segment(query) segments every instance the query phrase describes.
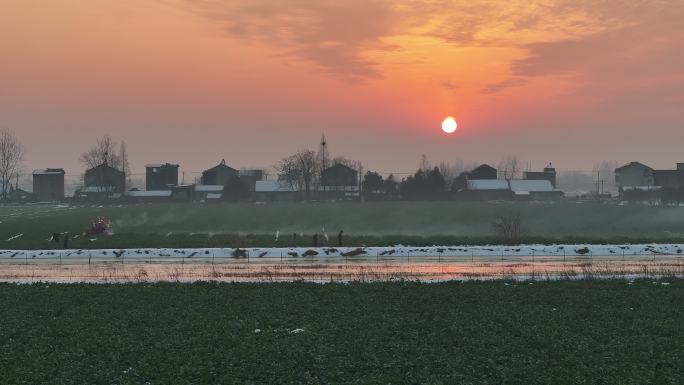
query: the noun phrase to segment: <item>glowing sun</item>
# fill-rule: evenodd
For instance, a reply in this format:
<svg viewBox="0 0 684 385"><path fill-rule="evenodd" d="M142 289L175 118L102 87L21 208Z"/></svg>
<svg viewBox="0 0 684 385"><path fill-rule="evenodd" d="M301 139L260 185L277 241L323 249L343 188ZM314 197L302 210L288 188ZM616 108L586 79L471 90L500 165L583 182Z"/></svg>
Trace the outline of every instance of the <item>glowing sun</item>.
<svg viewBox="0 0 684 385"><path fill-rule="evenodd" d="M456 121L453 117L449 116L444 119L441 126L443 131L446 133L450 134L455 132L456 131L458 126Z"/></svg>

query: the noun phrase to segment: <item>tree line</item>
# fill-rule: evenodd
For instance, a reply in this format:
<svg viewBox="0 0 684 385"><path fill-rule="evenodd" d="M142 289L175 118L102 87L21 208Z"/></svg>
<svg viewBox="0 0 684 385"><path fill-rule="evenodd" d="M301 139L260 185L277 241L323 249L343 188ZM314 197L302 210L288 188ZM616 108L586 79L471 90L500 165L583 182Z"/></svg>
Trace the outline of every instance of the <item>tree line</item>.
<svg viewBox="0 0 684 385"><path fill-rule="evenodd" d="M421 157L417 171L401 179L391 174L385 178L377 171L366 170L362 162L339 156L330 158L327 143L324 136L318 150L303 149L283 158L274 165L278 180L300 193L303 199L314 199L321 184L323 171L336 164L342 164L356 171L358 176L356 183L359 193L368 199L381 198L400 198L410 200L446 198L456 188L453 183L461 173L474 169L478 165L458 160L452 163L443 162L433 167L425 154ZM3 128L0 132L0 190L2 199L6 200L9 192L18 187L22 164L26 156L26 149L13 132ZM118 142L108 135L96 139L95 143L79 157L79 162L89 169L105 164L123 172L125 176L126 185L131 186L131 173L126 143L122 141ZM516 156L510 155L503 158L497 165L500 179L512 179L521 177L524 163ZM241 178L234 178L226 187L223 193L236 199L242 199L249 195L249 188ZM602 177L600 186L596 178L596 189L603 190L603 181L612 182L612 173L617 164L604 161L595 167L595 173ZM570 173L567 180L580 177Z"/></svg>

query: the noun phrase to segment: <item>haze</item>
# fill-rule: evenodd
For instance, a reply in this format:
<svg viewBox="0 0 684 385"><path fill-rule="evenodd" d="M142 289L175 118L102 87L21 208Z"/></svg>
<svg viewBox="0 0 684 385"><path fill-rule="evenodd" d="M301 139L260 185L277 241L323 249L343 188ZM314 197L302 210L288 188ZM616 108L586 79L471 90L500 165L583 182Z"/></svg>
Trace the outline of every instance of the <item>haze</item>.
<svg viewBox="0 0 684 385"><path fill-rule="evenodd" d="M684 92L684 3L680 1L383 1L259 0L201 1L64 0L60 1L3 0L0 16L0 126L13 130L28 149L26 168L63 167L71 174L83 172L77 157L103 133L127 142L134 172L142 172L145 163L177 162L187 171L202 171L224 158L234 167L267 167L300 148L315 148L322 133L328 137L331 153L363 161L371 169L386 172L413 172L423 152L435 160L493 162L514 153L538 168L551 161L561 169L588 169L604 158L620 163L639 159L654 167L672 168L681 157ZM448 114L458 119L459 129L453 136L442 133L440 123Z"/></svg>

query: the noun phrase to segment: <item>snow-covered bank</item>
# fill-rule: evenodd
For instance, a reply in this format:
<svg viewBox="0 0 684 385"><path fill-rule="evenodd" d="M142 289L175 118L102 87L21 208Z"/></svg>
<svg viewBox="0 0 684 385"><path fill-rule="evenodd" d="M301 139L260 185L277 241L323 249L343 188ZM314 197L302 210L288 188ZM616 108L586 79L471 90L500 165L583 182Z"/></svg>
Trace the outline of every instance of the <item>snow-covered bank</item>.
<svg viewBox="0 0 684 385"><path fill-rule="evenodd" d="M306 247L284 248L206 248L114 249L70 250L0 250L0 260L16 259L93 258L123 258L127 259L166 258L194 258L198 259L215 258L291 258L314 257L322 259L326 257L373 258L386 256L391 257L405 256L410 257L495 257L500 256L513 257L546 256L550 257L559 256L575 257L579 256L606 257L669 255L684 255L684 244L641 244L623 245L565 244L563 245L530 245L508 246L497 245L487 246L447 246L415 247L398 245L393 247L322 247L314 248Z"/></svg>

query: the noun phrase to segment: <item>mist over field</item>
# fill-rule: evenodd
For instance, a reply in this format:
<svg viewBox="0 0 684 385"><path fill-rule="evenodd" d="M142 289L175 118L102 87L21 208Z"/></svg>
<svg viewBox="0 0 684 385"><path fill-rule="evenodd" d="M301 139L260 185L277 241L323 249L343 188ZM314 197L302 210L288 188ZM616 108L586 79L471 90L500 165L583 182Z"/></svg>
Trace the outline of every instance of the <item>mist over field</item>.
<svg viewBox="0 0 684 385"><path fill-rule="evenodd" d="M7 240L20 234L20 238L4 242L5 249L20 245L35 247L46 246L46 241L54 232L69 233L73 237L84 232L94 218L103 217L111 220L114 234L112 246L128 240L160 239L182 235L190 237L209 238L220 235L231 235L241 237L259 236L259 243L291 240L295 232L300 239L308 239L314 234L327 241L335 240L340 230L348 237L396 237L396 242L411 242L413 237L450 237L455 241L466 238L481 238L495 242L497 235L492 225L497 219L509 215L519 215L521 220L520 241L555 240L582 238L597 241L625 240L658 241L674 241L684 238L684 208L633 205L625 206L583 203L543 204L428 202L372 202L368 203L330 203L198 205L169 204L112 206L103 205L79 206L40 206L0 208L0 239Z"/></svg>

